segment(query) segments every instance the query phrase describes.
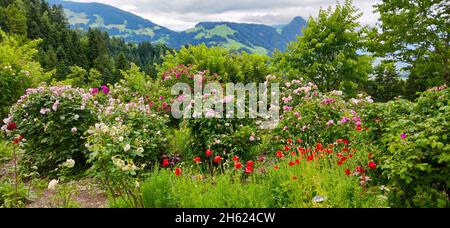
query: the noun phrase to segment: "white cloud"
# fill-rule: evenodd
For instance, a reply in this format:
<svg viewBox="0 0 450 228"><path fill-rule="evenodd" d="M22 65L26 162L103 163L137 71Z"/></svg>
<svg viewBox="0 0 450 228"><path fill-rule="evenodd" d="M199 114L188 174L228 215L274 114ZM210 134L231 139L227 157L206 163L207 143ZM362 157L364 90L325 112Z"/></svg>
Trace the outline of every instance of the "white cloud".
<svg viewBox="0 0 450 228"><path fill-rule="evenodd" d="M253 0L127 0L126 2L122 0L71 0L81 2L99 2L111 5L136 14L150 20L155 23L176 30L183 30L191 28L199 22L206 21L224 21L271 24L280 24L289 23L296 16L301 16L306 19L310 16L316 16L320 8L327 8L328 6L336 4L336 0ZM381 0L354 0L354 5L364 13L361 22L364 26L368 24L372 25L376 23L378 15L374 14L372 6Z"/></svg>

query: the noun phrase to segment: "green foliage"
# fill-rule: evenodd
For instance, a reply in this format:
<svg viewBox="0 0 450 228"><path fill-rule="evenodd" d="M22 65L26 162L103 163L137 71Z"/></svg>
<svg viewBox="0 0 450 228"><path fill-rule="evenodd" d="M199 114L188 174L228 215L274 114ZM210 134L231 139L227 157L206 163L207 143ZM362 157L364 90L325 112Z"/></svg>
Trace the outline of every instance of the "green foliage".
<svg viewBox="0 0 450 228"><path fill-rule="evenodd" d="M312 82L318 86L320 91L327 92L337 89L343 90L348 96L355 96L356 92L359 88L366 80L371 68L372 61L370 56L363 54L357 52L365 49L365 39L366 28L360 28L360 24L357 21L361 16L353 6L351 1L347 0L344 5L337 5L334 12L331 7L327 10L321 10L317 19L311 18L308 22L308 27L303 30L304 36L300 37L297 42L291 43L287 48L286 53L280 54L275 58L278 65L285 66L281 69L283 74L291 72L296 73L293 75L287 75L291 77L299 75Z"/></svg>
<svg viewBox="0 0 450 228"><path fill-rule="evenodd" d="M4 117L8 111L9 107L21 96L28 87L34 86L43 81L48 79L50 75L45 73L44 72L39 63L35 62L34 58L37 52L36 47L41 41L39 40L21 43L13 36L7 36L4 32L0 30L0 92L1 90L0 99L0 117Z"/></svg>
<svg viewBox="0 0 450 228"><path fill-rule="evenodd" d="M209 48L203 44L202 45L196 46L183 47L177 52L173 54L169 54L164 57L164 62L161 67L160 72L165 72L180 65L191 66L200 71L207 71L213 76L217 75L220 82L263 82L265 78L270 72L268 65L269 57L256 54L249 54L245 53L239 54L233 54L225 48L219 47L213 47Z"/></svg>
<svg viewBox="0 0 450 228"><path fill-rule="evenodd" d="M395 119L386 126L386 132L383 136L382 141L387 149L384 153L380 154L383 163L381 167L383 170L383 175L387 176L389 182L395 189L392 195L392 200L398 207L448 207L450 165L450 147L448 136L450 127L448 125L450 117L449 113L450 107L450 90L443 87L424 92L418 99L416 104L412 107L411 112L406 115L398 115ZM390 102L385 109L392 109L391 106L396 109L397 102Z"/></svg>
<svg viewBox="0 0 450 228"><path fill-rule="evenodd" d="M67 79L62 82L65 84L71 85L75 87L85 88L89 88L98 87L101 83L100 77L100 73L95 69L92 68L88 73L85 69L84 69L78 66L74 66L70 67L70 72L67 76Z"/></svg>
<svg viewBox="0 0 450 228"><path fill-rule="evenodd" d="M137 92L142 96L142 95L146 94L147 90L146 91L147 84L146 75L142 72L141 72L139 67L133 63L130 69L126 71L121 71L121 74L123 78L123 81L121 81L121 84L127 88L131 89L132 91Z"/></svg>
<svg viewBox="0 0 450 228"><path fill-rule="evenodd" d="M407 63L406 70L410 70L410 77L407 83L411 89L408 93L409 98L414 98L417 91L423 91L431 87L449 83L450 77L450 51L449 47L450 39L449 31L450 23L448 11L449 6L447 0L413 0L411 1L382 1L375 6L377 12L380 13L381 29L380 33L375 40L375 49L378 55L382 57L388 57L390 60Z"/></svg>
<svg viewBox="0 0 450 228"><path fill-rule="evenodd" d="M21 100L12 107L10 116L7 122L14 121L18 127L15 131L7 133L9 135L22 135L26 140L22 147L25 151L21 161L25 170L30 171L34 165L38 168L38 172L43 175L52 174L58 166L60 164L70 158L75 160L77 165L76 170L84 169L86 165L85 155L87 150L85 147L85 139L82 137L85 131L95 122L97 117L94 112L93 101L90 94L81 89L75 89L68 86L61 87L41 87L34 89L28 89L26 95L22 96Z"/></svg>
<svg viewBox="0 0 450 228"><path fill-rule="evenodd" d="M395 65L392 63L382 63L374 69L375 79L367 81L367 92L372 96L375 101L380 102L386 102L392 100L396 97L400 96L404 94L404 90L405 84L403 80L399 76L396 69Z"/></svg>
<svg viewBox="0 0 450 228"><path fill-rule="evenodd" d="M103 178L108 177L113 179L116 175L121 178L125 175L129 177L141 175L155 164L165 152L167 141L165 127L167 120L167 116L161 116L151 113L149 106L143 103L143 98L127 103L123 103L119 100L110 98L108 102L102 109L100 116L100 122L89 128L87 138L87 147L89 151L88 158L88 162L92 164L91 170L94 175Z"/></svg>
<svg viewBox="0 0 450 228"><path fill-rule="evenodd" d="M264 175L259 173L251 174L247 179L241 179L239 172L234 171L212 178L196 174L194 170L185 169L180 177L167 170L159 170L151 174L142 187L143 202L145 207L150 208L251 208L281 208L288 207L293 208L316 207L386 207L385 197L376 189L363 190L358 184L357 177L347 177L341 168L336 165L330 167L325 163L302 163L293 167L284 162L277 164L280 170L274 170L272 165L260 167L264 171ZM321 203L316 203L311 200L316 196L325 196L325 201Z"/></svg>
<svg viewBox="0 0 450 228"><path fill-rule="evenodd" d="M24 206L27 201L28 194L28 190L24 184L22 183L18 185L17 193L14 183L9 180L2 179L0 182L0 208L11 208L24 207Z"/></svg>

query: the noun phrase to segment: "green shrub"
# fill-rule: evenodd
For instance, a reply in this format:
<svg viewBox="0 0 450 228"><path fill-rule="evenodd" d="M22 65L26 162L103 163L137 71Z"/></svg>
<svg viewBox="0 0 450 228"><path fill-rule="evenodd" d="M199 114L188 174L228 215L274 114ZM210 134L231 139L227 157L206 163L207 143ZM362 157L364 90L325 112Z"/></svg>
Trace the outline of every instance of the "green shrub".
<svg viewBox="0 0 450 228"><path fill-rule="evenodd" d="M388 123L385 129L386 133L383 134L382 141L387 149L384 153L380 154L382 162L381 166L383 172L394 189L391 196L393 206L404 207L449 207L450 165L450 141L449 137L450 121L450 90L443 87L424 92L417 100L416 104L412 105L411 112L407 113L397 112L397 116ZM402 110L401 102L389 102L384 109L388 114L392 110Z"/></svg>
<svg viewBox="0 0 450 228"><path fill-rule="evenodd" d="M82 89L73 88L69 86L62 87L41 87L34 89L28 89L26 94L12 107L10 117L5 120L5 124L12 122L17 123L17 129L9 133L6 127L1 128L9 135L14 137L18 134L25 138L23 145L25 152L21 160L23 167L29 171L34 166L38 167L38 172L43 175L52 173L60 164L68 159L75 159L78 170L86 167L86 156L85 140L83 136L84 132L95 122L97 117L94 111L94 100L91 94Z"/></svg>
<svg viewBox="0 0 450 228"><path fill-rule="evenodd" d="M135 176L139 171L146 170L158 162L162 154L166 153L167 145L166 130L167 116L161 116L151 112L149 106L145 104L143 98L137 98L135 102L123 103L119 100L110 98L107 104L101 108L99 115L99 122L88 129L87 136L86 146L89 151L88 160L92 165L91 170L97 175L103 178L107 176L111 177L115 173L125 173L131 176Z"/></svg>

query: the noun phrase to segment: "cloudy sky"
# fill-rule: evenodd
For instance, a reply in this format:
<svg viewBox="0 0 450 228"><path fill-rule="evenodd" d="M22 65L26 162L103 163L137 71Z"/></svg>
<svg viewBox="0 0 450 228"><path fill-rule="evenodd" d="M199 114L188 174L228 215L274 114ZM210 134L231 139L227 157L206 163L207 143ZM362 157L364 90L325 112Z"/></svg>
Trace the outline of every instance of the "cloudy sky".
<svg viewBox="0 0 450 228"><path fill-rule="evenodd" d="M198 22L207 21L225 21L268 24L269 25L284 24L288 23L296 16L300 16L307 18L310 16L316 16L321 7L326 8L331 5L335 5L336 0L126 0L71 0L81 2L99 2L111 5L138 15L150 20L155 23L169 28L175 30L185 30L194 27ZM354 4L365 14L360 20L363 25L372 25L376 23L378 16L373 13L373 5L381 0L354 0Z"/></svg>

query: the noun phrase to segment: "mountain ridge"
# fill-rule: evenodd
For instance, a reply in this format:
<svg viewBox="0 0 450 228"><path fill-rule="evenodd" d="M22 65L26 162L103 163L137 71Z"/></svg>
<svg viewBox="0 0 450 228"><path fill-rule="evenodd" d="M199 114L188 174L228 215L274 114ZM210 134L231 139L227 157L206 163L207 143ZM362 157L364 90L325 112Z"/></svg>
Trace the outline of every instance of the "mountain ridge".
<svg viewBox="0 0 450 228"><path fill-rule="evenodd" d="M91 28L98 28L108 32L111 36L120 37L129 42L139 42L148 41L154 43L165 43L169 46L177 49L183 46L191 44L194 45L204 43L208 46L222 46L228 48L255 53L266 54L272 53L275 49L284 50L289 42L294 41L298 35L302 35L301 29L306 26L307 22L302 17L296 17L289 23L284 26L273 26L261 24L249 23L241 23L224 21L218 22L210 22L206 21L197 23L194 28L177 32L127 11L102 3L85 3L57 0L48 0L49 4L54 5L61 5L64 9L66 16L71 27L84 30Z"/></svg>

